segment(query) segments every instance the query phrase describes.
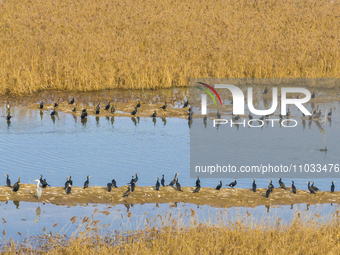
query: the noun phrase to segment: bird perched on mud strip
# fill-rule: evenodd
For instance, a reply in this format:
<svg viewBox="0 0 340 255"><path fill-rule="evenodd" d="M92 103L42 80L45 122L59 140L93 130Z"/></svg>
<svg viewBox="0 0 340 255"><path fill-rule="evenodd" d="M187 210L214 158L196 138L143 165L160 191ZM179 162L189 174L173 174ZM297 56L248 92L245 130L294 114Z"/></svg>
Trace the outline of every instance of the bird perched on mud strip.
<svg viewBox="0 0 340 255"><path fill-rule="evenodd" d="M193 192L194 193L198 193L200 190L201 186L202 185L198 184Z"/></svg>
<svg viewBox="0 0 340 255"><path fill-rule="evenodd" d="M176 188L178 191L182 191L181 188L181 186L178 181L178 178L174 178L176 179Z"/></svg>
<svg viewBox="0 0 340 255"><path fill-rule="evenodd" d="M274 188L274 185L272 184L272 180L268 180L270 181L270 183L268 187L268 189L271 191L269 192L273 192Z"/></svg>
<svg viewBox="0 0 340 255"><path fill-rule="evenodd" d="M71 192L71 184L69 183L68 182L66 190L66 194L70 194Z"/></svg>
<svg viewBox="0 0 340 255"><path fill-rule="evenodd" d="M91 176L87 176L87 180L84 182L84 186L83 189L84 189L88 188L89 184L89 177Z"/></svg>
<svg viewBox="0 0 340 255"><path fill-rule="evenodd" d="M127 190L123 195L123 197L125 197L129 196L130 192L130 186L127 186Z"/></svg>
<svg viewBox="0 0 340 255"><path fill-rule="evenodd" d="M8 178L6 178L6 183L7 187L12 187L11 184L11 180L10 182L9 175L7 174L4 175Z"/></svg>
<svg viewBox="0 0 340 255"><path fill-rule="evenodd" d="M161 184L164 188L165 186L165 180L164 175L162 175Z"/></svg>
<svg viewBox="0 0 340 255"><path fill-rule="evenodd" d="M296 193L296 188L294 184L294 181L292 181L292 186L291 184L292 191L295 195Z"/></svg>
<svg viewBox="0 0 340 255"><path fill-rule="evenodd" d="M335 190L335 187L334 182L336 181L332 181L331 188L331 189L332 194Z"/></svg>
<svg viewBox="0 0 340 255"><path fill-rule="evenodd" d="M110 104L110 100L106 106L105 105L105 110L109 110L111 105Z"/></svg>
<svg viewBox="0 0 340 255"><path fill-rule="evenodd" d="M156 110L154 110L154 112L151 117L156 118L157 116Z"/></svg>
<svg viewBox="0 0 340 255"><path fill-rule="evenodd" d="M161 108L164 110L166 110L167 106L167 102L165 102L165 103Z"/></svg>
<svg viewBox="0 0 340 255"><path fill-rule="evenodd" d="M314 191L319 191L319 190L315 185L314 187L314 182L310 183L312 184L311 187Z"/></svg>
<svg viewBox="0 0 340 255"><path fill-rule="evenodd" d="M107 183L107 186L108 192L111 192L112 187L112 183L110 182L111 183Z"/></svg>
<svg viewBox="0 0 340 255"><path fill-rule="evenodd" d="M168 186L174 187L173 186L176 182L176 178L178 174L179 173L176 173L174 179L172 180Z"/></svg>
<svg viewBox="0 0 340 255"><path fill-rule="evenodd" d="M131 184L131 192L134 192L135 188L135 181L133 180Z"/></svg>
<svg viewBox="0 0 340 255"><path fill-rule="evenodd" d="M308 191L309 189L310 193L315 194L315 192L311 186L310 187L310 183L311 182L307 181L308 185Z"/></svg>
<svg viewBox="0 0 340 255"><path fill-rule="evenodd" d="M75 98L73 97L71 101L70 100L69 104L73 104L75 102Z"/></svg>
<svg viewBox="0 0 340 255"><path fill-rule="evenodd" d="M131 112L131 115L136 115L138 109L139 108L135 107L135 110Z"/></svg>
<svg viewBox="0 0 340 255"><path fill-rule="evenodd" d="M229 184L228 184L225 186L235 187L237 183L236 178L234 178L234 181Z"/></svg>
<svg viewBox="0 0 340 255"><path fill-rule="evenodd" d="M221 179L220 184L217 185L215 189L216 190L220 190L222 187L222 181Z"/></svg>
<svg viewBox="0 0 340 255"><path fill-rule="evenodd" d="M188 107L189 103L187 99L186 102L184 104L183 108L184 108Z"/></svg>
<svg viewBox="0 0 340 255"><path fill-rule="evenodd" d="M200 181L199 176L197 178L195 187L199 186L200 185Z"/></svg>
<svg viewBox="0 0 340 255"><path fill-rule="evenodd" d="M20 186L20 177L19 177L17 182L13 185L13 189L11 189L15 192L17 192L19 190Z"/></svg>
<svg viewBox="0 0 340 255"><path fill-rule="evenodd" d="M279 182L280 188L285 189L286 189L285 185L282 181L282 178L278 178L279 180Z"/></svg>
<svg viewBox="0 0 340 255"><path fill-rule="evenodd" d="M157 181L156 182L155 188L158 192L159 191L160 185L159 178L156 178Z"/></svg>
<svg viewBox="0 0 340 255"><path fill-rule="evenodd" d="M252 187L252 191L255 192L256 192L257 184L256 186L255 181L253 178L252 182L253 180Z"/></svg>
<svg viewBox="0 0 340 255"><path fill-rule="evenodd" d="M111 182L112 183L112 187L118 188L116 182L115 178L114 180L113 178Z"/></svg>

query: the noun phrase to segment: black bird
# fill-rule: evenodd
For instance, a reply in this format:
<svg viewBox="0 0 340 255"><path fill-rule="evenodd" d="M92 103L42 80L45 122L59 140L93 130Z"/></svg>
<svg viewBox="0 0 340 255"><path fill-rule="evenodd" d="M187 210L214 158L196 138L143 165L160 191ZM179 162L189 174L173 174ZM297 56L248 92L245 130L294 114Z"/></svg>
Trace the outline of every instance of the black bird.
<svg viewBox="0 0 340 255"><path fill-rule="evenodd" d="M84 182L84 186L83 189L84 189L88 188L89 184L89 177L91 176L87 176L87 180Z"/></svg>
<svg viewBox="0 0 340 255"><path fill-rule="evenodd" d="M194 187L200 186L200 180L198 175L196 182L196 186Z"/></svg>
<svg viewBox="0 0 340 255"><path fill-rule="evenodd" d="M66 194L70 194L71 192L71 184L69 183L67 183Z"/></svg>
<svg viewBox="0 0 340 255"><path fill-rule="evenodd" d="M159 178L156 178L157 181L155 187L158 192L160 187Z"/></svg>
<svg viewBox="0 0 340 255"><path fill-rule="evenodd" d="M189 103L187 99L186 102L184 104L183 108L184 108L188 107Z"/></svg>
<svg viewBox="0 0 340 255"><path fill-rule="evenodd" d="M334 182L336 181L332 181L331 190L332 194L334 192L335 188Z"/></svg>
<svg viewBox="0 0 340 255"><path fill-rule="evenodd" d="M263 121L265 117L262 115L259 119Z"/></svg>
<svg viewBox="0 0 340 255"><path fill-rule="evenodd" d="M314 182L312 182L311 188L315 191L319 191L319 189L318 188L314 186Z"/></svg>
<svg viewBox="0 0 340 255"><path fill-rule="evenodd" d="M111 184L112 182L112 187L118 188L116 183L115 179L112 179Z"/></svg>
<svg viewBox="0 0 340 255"><path fill-rule="evenodd" d="M71 180L71 176L69 176L69 182L71 186L73 185L73 181Z"/></svg>
<svg viewBox="0 0 340 255"><path fill-rule="evenodd" d="M310 183L311 182L307 181L308 185L308 191L309 189L310 193L315 194L315 192L311 186L310 187Z"/></svg>
<svg viewBox="0 0 340 255"><path fill-rule="evenodd" d="M45 178L42 182L42 188L46 188L48 186L52 186L50 185L46 182L46 180Z"/></svg>
<svg viewBox="0 0 340 255"><path fill-rule="evenodd" d="M164 188L165 186L165 180L164 175L162 175L161 184Z"/></svg>
<svg viewBox="0 0 340 255"><path fill-rule="evenodd" d="M285 184L283 183L281 178L277 178L279 179L279 182L280 188L285 189L286 189Z"/></svg>
<svg viewBox="0 0 340 255"><path fill-rule="evenodd" d="M134 192L135 188L135 181L133 180L131 184L131 192Z"/></svg>
<svg viewBox="0 0 340 255"><path fill-rule="evenodd" d="M83 108L82 113L86 114L87 117L87 112L86 108Z"/></svg>
<svg viewBox="0 0 340 255"><path fill-rule="evenodd" d="M67 188L69 184L72 185L71 183L70 176L67 178L67 181L65 183L64 189L68 189Z"/></svg>
<svg viewBox="0 0 340 255"><path fill-rule="evenodd" d="M74 96L71 101L70 100L69 104L73 104L75 101Z"/></svg>
<svg viewBox="0 0 340 255"><path fill-rule="evenodd" d="M296 193L296 188L294 184L294 181L292 181L292 186L291 184L292 191L295 195Z"/></svg>
<svg viewBox="0 0 340 255"><path fill-rule="evenodd" d="M40 184L44 183L43 182L42 175L40 175Z"/></svg>
<svg viewBox="0 0 340 255"><path fill-rule="evenodd" d="M59 106L59 104L60 98L55 102L54 107L55 108Z"/></svg>
<svg viewBox="0 0 340 255"><path fill-rule="evenodd" d="M109 110L110 108L110 101L109 101L105 108L105 110Z"/></svg>
<svg viewBox="0 0 340 255"><path fill-rule="evenodd" d="M19 177L17 182L13 185L13 189L11 189L15 192L17 192L19 190L20 184L20 177Z"/></svg>
<svg viewBox="0 0 340 255"><path fill-rule="evenodd" d="M225 186L235 187L237 183L236 178L234 178L234 182L229 183L231 184L229 184Z"/></svg>
<svg viewBox="0 0 340 255"><path fill-rule="evenodd" d="M111 192L112 187L112 183L107 183L107 186L108 192Z"/></svg>
<svg viewBox="0 0 340 255"><path fill-rule="evenodd" d="M55 107L52 112L49 114L52 116L56 115L56 112Z"/></svg>
<svg viewBox="0 0 340 255"><path fill-rule="evenodd" d="M111 113L114 114L115 110L115 108L113 104L111 108Z"/></svg>
<svg viewBox="0 0 340 255"><path fill-rule="evenodd" d="M100 112L100 106L97 106L95 113L98 115Z"/></svg>
<svg viewBox="0 0 340 255"><path fill-rule="evenodd" d="M314 90L313 93L311 96L311 98L315 98L315 95L316 97Z"/></svg>
<svg viewBox="0 0 340 255"><path fill-rule="evenodd" d="M132 178L130 182L126 184L130 184L131 186L132 182L134 182L135 178L133 175Z"/></svg>
<svg viewBox="0 0 340 255"><path fill-rule="evenodd" d="M154 112L151 117L155 118L157 114L156 115L156 110L154 110Z"/></svg>
<svg viewBox="0 0 340 255"><path fill-rule="evenodd" d="M137 107L135 107L135 110L131 112L131 115L136 115L137 111Z"/></svg>
<svg viewBox="0 0 340 255"><path fill-rule="evenodd" d="M175 178L176 182L176 187L178 191L182 191L181 188L181 186L178 181L178 178L177 177Z"/></svg>
<svg viewBox="0 0 340 255"><path fill-rule="evenodd" d="M207 121L207 115L205 115L203 119L204 122Z"/></svg>
<svg viewBox="0 0 340 255"><path fill-rule="evenodd" d="M328 113L328 117L331 117L332 113L332 108L330 108L330 111Z"/></svg>
<svg viewBox="0 0 340 255"><path fill-rule="evenodd" d="M168 186L174 187L173 186L176 182L176 178L178 174L179 173L176 173L174 179L172 180Z"/></svg>
<svg viewBox="0 0 340 255"><path fill-rule="evenodd" d="M43 100L42 100L39 106L39 109L43 109L44 103L43 105Z"/></svg>
<svg viewBox="0 0 340 255"><path fill-rule="evenodd" d="M270 181L270 183L268 187L268 189L271 191L269 192L273 192L274 188L274 185L272 184L272 180L268 180Z"/></svg>
<svg viewBox="0 0 340 255"><path fill-rule="evenodd" d="M200 190L201 186L199 185L198 184L193 192L194 193L198 193Z"/></svg>
<svg viewBox="0 0 340 255"><path fill-rule="evenodd" d="M123 197L127 197L130 193L130 187L129 185L127 190L123 195Z"/></svg>
<svg viewBox="0 0 340 255"><path fill-rule="evenodd" d="M82 120L86 118L87 114L88 113L82 113L81 118Z"/></svg>
<svg viewBox="0 0 340 255"><path fill-rule="evenodd" d="M328 147L327 145L324 149L320 149L320 151L328 152L326 151L328 151Z"/></svg>
<svg viewBox="0 0 340 255"><path fill-rule="evenodd" d="M138 100L138 103L136 107L139 108L140 108L141 104L140 100Z"/></svg>
<svg viewBox="0 0 340 255"><path fill-rule="evenodd" d="M166 110L167 106L167 102L165 102L165 103L161 108L164 110Z"/></svg>
<svg viewBox="0 0 340 255"><path fill-rule="evenodd" d="M217 114L217 118L220 119L221 117L221 115L218 109Z"/></svg>
<svg viewBox="0 0 340 255"><path fill-rule="evenodd" d="M264 94L267 94L268 92L267 86L264 91Z"/></svg>
<svg viewBox="0 0 340 255"><path fill-rule="evenodd" d="M75 112L76 112L77 104L76 104L72 111Z"/></svg>
<svg viewBox="0 0 340 255"><path fill-rule="evenodd" d="M9 111L7 117L6 115L6 120L9 121L10 121L10 120L12 116L11 116Z"/></svg>
<svg viewBox="0 0 340 255"><path fill-rule="evenodd" d="M271 190L272 189L268 188L265 195L267 199L268 197L269 199L270 192L271 194Z"/></svg>
<svg viewBox="0 0 340 255"><path fill-rule="evenodd" d="M240 119L240 115L238 115L234 117L235 121L238 121Z"/></svg>
<svg viewBox="0 0 340 255"><path fill-rule="evenodd" d="M250 112L248 116L249 120L253 119L253 117Z"/></svg>
<svg viewBox="0 0 340 255"><path fill-rule="evenodd" d="M4 175L8 178L6 178L6 183L7 187L11 187L11 182L9 178L9 175L8 174Z"/></svg>
<svg viewBox="0 0 340 255"><path fill-rule="evenodd" d="M138 173L136 173L136 175L134 179L135 184L138 180Z"/></svg>
<svg viewBox="0 0 340 255"><path fill-rule="evenodd" d="M215 190L220 190L222 187L222 180L221 180L219 185L216 186Z"/></svg>
<svg viewBox="0 0 340 255"><path fill-rule="evenodd" d="M252 186L252 191L255 192L256 192L257 185L256 184L254 179L251 181L253 181Z"/></svg>

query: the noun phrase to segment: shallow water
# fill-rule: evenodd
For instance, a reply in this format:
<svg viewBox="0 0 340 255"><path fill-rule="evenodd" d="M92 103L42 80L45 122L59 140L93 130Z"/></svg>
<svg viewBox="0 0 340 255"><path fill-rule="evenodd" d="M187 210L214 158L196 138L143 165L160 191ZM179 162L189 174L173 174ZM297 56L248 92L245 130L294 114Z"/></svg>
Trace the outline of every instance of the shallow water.
<svg viewBox="0 0 340 255"><path fill-rule="evenodd" d="M81 122L80 118L60 111L54 121L46 112L42 117L39 111L25 108L18 103L11 108L13 117L8 124L3 117L0 122L0 151L2 155L0 163L0 173L4 177L0 184L5 185L5 174L9 174L13 184L20 175L22 183L31 183L42 174L52 186L63 186L68 175L71 175L75 186L82 186L87 175L91 175L90 186L105 186L112 178L116 179L118 186L126 185L135 173L139 173L138 186L152 186L164 173L167 184L171 181L175 173L179 173L179 180L182 186L194 186L196 180L190 177L190 132L195 126L206 132L211 127L204 128L202 119L196 117L191 124L186 120L178 118L157 118L155 124L151 118L107 117L99 117L89 116L86 123ZM297 109L291 108L292 115L300 124L292 133L291 129L283 130L277 137L277 129L264 126L263 129L251 130L241 127L228 128L221 126L217 129L213 129L213 134L227 130L229 143L233 145L228 153L230 159L237 159L246 165L257 164L259 159L264 162L272 162L276 164L294 161L302 163L340 163L338 155L340 143L339 131L340 105L338 101L318 103L323 110L335 107L331 120L326 122L322 129L313 122L306 121L305 126L302 125L301 114ZM63 228L73 216L90 217L95 207L104 212L108 206L103 205L83 207L72 207L20 202L18 211L12 201L0 203L1 216L8 222L1 227L7 231L6 239L10 236L20 241L24 236L43 233L43 227L55 233L66 231L68 235L77 229L77 224ZM158 209L154 204L131 206L132 218L127 219L127 208L123 205L118 205L108 209L109 215L98 213L94 215L94 219L100 219L102 224L111 224L112 229L136 229L147 215L154 216L170 211L169 204L160 204ZM307 176L300 179L294 179L296 188L307 190L306 177L322 190L330 190L331 180L336 180L336 190L340 190L337 186L340 182L340 178L320 178ZM270 209L270 215L290 220L292 216L290 205ZM231 215L244 214L250 210L252 214L266 215L267 208L262 206L254 209L244 208L230 208ZM222 179L224 184L231 182L235 176L227 175L222 178L213 179L201 179L201 186L206 187L215 187ZM201 221L208 220L210 212L217 213L219 209L203 206L198 209ZM335 207L327 204L308 207L311 212L315 209L325 216ZM237 188L250 188L252 176L238 179ZM256 181L258 188L267 187L269 176L260 176ZM323 153L318 150L329 145L329 152ZM286 186L290 186L291 177L286 179L282 176ZM7 113L4 105L0 110L0 117ZM35 222L38 206L41 210L38 222ZM196 205L185 204L185 209L196 208ZM317 105L306 104L309 109ZM184 205L178 203L176 210ZM55 228L51 227L56 223L60 223ZM277 187L277 178L273 183ZM305 209L306 205L298 205ZM212 125L210 119L207 125ZM251 145L246 148L245 143ZM259 105L265 104L260 101Z"/></svg>

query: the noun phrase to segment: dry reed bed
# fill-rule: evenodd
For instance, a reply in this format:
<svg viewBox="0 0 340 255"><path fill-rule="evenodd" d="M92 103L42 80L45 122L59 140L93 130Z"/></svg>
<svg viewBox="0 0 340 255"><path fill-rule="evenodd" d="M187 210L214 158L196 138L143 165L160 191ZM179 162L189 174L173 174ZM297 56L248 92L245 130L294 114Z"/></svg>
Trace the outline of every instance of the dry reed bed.
<svg viewBox="0 0 340 255"><path fill-rule="evenodd" d="M210 77L339 77L340 69L339 59L340 3L333 1L318 1L298 0L279 2L274 0L208 1L151 1L65 0L10 1L4 0L0 2L0 64L0 93L26 94L48 90L87 91L121 88L126 89L167 88L175 86L189 86L189 78Z"/></svg>
<svg viewBox="0 0 340 255"><path fill-rule="evenodd" d="M307 218L302 217L298 212L288 225L278 218L271 224L264 218L254 225L241 218L235 222L226 222L223 217L216 223L198 223L195 219L195 211L191 211L191 221L190 226L185 226L181 220L182 216L177 219L167 216L158 216L154 218L147 218L147 226L142 230L130 232L116 232L112 234L101 234L97 221L83 221L80 225L86 224L86 230L78 233L78 237L74 236L70 238L59 235L44 235L36 238L34 242L26 242L18 243L10 240L7 245L3 242L0 246L0 250L6 254L18 254L30 252L48 254L169 254L298 254L339 254L340 244L340 224L338 211L326 219L322 219L317 215ZM161 220L161 227L152 227L152 223ZM73 216L72 223L77 220Z"/></svg>

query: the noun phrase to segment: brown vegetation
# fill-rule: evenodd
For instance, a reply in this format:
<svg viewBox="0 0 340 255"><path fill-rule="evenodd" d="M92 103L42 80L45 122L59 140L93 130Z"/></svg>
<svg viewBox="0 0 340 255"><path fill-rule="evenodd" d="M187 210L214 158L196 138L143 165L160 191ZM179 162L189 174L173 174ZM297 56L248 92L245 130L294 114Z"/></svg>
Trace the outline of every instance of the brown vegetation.
<svg viewBox="0 0 340 255"><path fill-rule="evenodd" d="M78 91L89 91L120 88L127 89L146 89L167 88L177 86L189 86L189 78L226 77L259 77L339 77L340 69L339 60L339 50L340 4L335 1L320 1L296 0L279 2L275 0L263 1L244 0L240 1L155 1L61 0L14 1L4 0L0 4L0 64L0 94L30 94L38 91L53 90Z"/></svg>

